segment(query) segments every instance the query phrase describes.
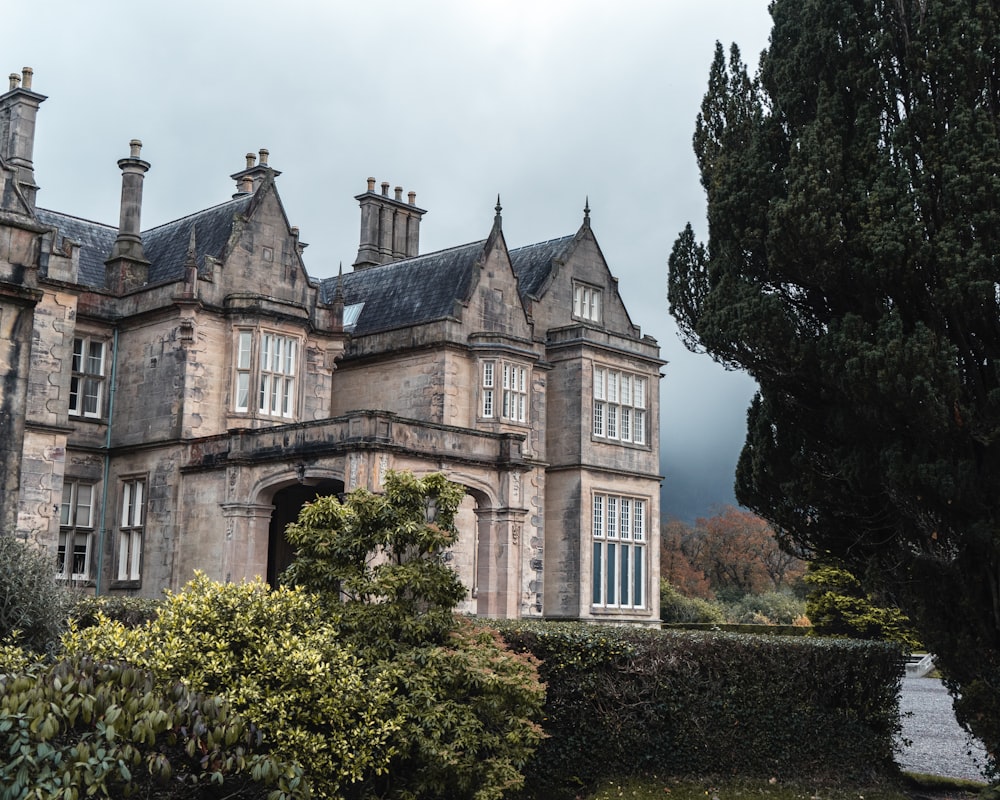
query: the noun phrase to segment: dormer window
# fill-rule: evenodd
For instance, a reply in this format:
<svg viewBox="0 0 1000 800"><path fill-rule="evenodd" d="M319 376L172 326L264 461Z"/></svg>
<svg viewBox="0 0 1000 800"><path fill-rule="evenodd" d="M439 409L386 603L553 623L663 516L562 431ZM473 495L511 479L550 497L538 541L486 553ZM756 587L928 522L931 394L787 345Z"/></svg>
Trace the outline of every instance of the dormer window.
<svg viewBox="0 0 1000 800"><path fill-rule="evenodd" d="M574 301L573 316L585 320L596 323L600 323L602 319L602 290L593 286L581 283L574 283Z"/></svg>

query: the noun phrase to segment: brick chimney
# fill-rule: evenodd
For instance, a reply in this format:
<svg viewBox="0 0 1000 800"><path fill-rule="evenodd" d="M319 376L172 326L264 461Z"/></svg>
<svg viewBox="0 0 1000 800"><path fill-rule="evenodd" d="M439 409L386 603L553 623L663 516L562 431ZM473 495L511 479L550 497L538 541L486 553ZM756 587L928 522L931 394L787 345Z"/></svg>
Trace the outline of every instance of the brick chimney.
<svg viewBox="0 0 1000 800"><path fill-rule="evenodd" d="M359 252L353 266L356 270L413 257L419 254L419 229L421 218L427 212L415 205L416 192L411 191L407 194L407 202L402 199L403 189L399 186L395 187L394 196L389 195L389 182L382 182L380 194L375 191L376 178L367 178L368 190L354 198L359 201L361 212L361 226Z"/></svg>
<svg viewBox="0 0 1000 800"><path fill-rule="evenodd" d="M148 271L149 263L144 254L141 236L141 218L142 192L145 173L149 170L150 164L139 157L142 145L141 140L133 139L130 143L130 156L119 160L118 165L122 172L122 186L119 231L110 256L106 262L106 287L117 293L126 292L143 285L148 281Z"/></svg>
<svg viewBox="0 0 1000 800"><path fill-rule="evenodd" d="M9 90L0 97L0 156L15 173L15 182L30 210L34 212L37 189L33 168L33 150L37 110L46 97L31 90L33 71L30 67L24 67L20 75L16 73L9 74ZM6 208L6 202L0 197L4 210L18 210Z"/></svg>

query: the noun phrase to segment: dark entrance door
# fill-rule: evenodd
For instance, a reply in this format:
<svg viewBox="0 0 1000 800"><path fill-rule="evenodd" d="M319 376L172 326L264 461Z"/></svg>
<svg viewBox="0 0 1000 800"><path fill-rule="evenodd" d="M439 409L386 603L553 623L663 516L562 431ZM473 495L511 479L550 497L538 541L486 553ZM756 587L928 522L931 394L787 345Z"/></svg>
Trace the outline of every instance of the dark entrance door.
<svg viewBox="0 0 1000 800"><path fill-rule="evenodd" d="M279 574L293 561L294 553L284 536L285 527L292 522L296 521L299 513L304 504L320 496L344 493L344 484L339 481L322 481L314 485L295 484L280 490L274 495L273 502L275 508L272 514L269 528L267 582L272 586L277 586Z"/></svg>

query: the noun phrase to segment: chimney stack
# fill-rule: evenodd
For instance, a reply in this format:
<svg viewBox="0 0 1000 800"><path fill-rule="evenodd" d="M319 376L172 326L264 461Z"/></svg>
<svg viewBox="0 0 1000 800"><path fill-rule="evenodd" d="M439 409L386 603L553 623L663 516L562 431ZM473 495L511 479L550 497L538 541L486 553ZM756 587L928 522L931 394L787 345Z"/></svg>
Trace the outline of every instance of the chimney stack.
<svg viewBox="0 0 1000 800"><path fill-rule="evenodd" d="M232 175L231 178L236 181L237 191L233 196L233 198L255 192L268 174L276 177L282 173L268 165L269 151L265 148L261 148L257 155L251 152L246 154L246 168ZM255 163L259 157L259 163Z"/></svg>
<svg viewBox="0 0 1000 800"><path fill-rule="evenodd" d="M376 179L370 176L367 180L367 191L355 197L359 202L361 210L361 230L358 256L353 266L357 270L414 257L419 254L419 227L422 216L427 212L415 205L416 192L410 191L405 202L403 198L403 188L399 186L394 187L394 197L389 194L390 182L382 181L380 194L375 191Z"/></svg>
<svg viewBox="0 0 1000 800"><path fill-rule="evenodd" d="M37 189L33 168L33 149L38 106L47 98L31 90L33 71L30 67L24 67L21 74L13 73L9 76L9 90L0 97L0 155L15 172L17 185L30 211L34 212ZM7 208L7 200L1 199L3 210L15 211L24 209Z"/></svg>
<svg viewBox="0 0 1000 800"><path fill-rule="evenodd" d="M144 254L141 236L141 209L144 177L151 165L139 157L142 145L141 140L133 139L130 143L130 156L119 160L118 165L122 172L122 184L119 231L110 256L106 262L106 284L108 288L119 293L127 292L147 283L149 263Z"/></svg>

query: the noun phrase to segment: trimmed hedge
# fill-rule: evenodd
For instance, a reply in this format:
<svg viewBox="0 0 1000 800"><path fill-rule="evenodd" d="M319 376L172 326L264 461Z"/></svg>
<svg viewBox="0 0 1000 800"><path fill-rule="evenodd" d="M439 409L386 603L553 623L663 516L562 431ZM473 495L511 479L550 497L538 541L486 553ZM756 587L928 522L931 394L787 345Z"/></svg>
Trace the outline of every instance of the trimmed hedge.
<svg viewBox="0 0 1000 800"><path fill-rule="evenodd" d="M640 629L579 624L514 621L495 623L513 650L529 652L542 661L539 671L547 686L545 731L548 735L526 768L526 798L570 798L602 779L641 771L661 774L868 780L895 772L892 743L899 727L898 696L901 680L901 651L888 643Z"/></svg>

